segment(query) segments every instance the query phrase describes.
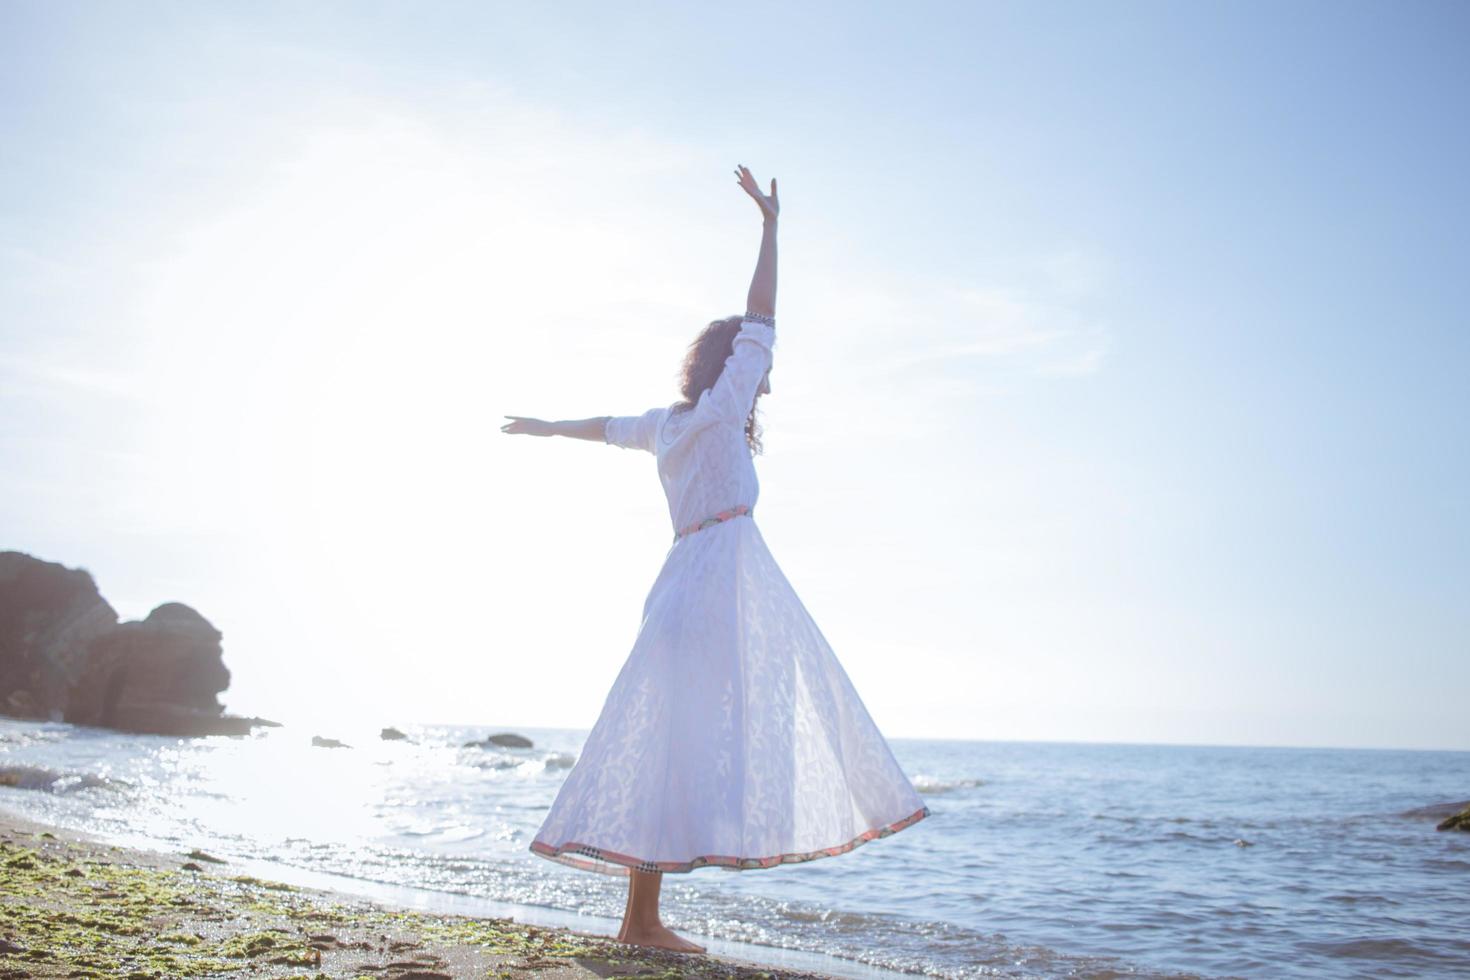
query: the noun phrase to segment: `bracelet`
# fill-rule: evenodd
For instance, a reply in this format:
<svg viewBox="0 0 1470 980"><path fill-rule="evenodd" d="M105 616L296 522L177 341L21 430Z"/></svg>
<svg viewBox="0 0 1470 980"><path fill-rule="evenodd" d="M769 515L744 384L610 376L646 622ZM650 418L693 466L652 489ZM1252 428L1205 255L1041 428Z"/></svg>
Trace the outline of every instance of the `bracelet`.
<svg viewBox="0 0 1470 980"><path fill-rule="evenodd" d="M775 317L748 311L743 316L744 320L754 321L771 326L775 325Z"/></svg>

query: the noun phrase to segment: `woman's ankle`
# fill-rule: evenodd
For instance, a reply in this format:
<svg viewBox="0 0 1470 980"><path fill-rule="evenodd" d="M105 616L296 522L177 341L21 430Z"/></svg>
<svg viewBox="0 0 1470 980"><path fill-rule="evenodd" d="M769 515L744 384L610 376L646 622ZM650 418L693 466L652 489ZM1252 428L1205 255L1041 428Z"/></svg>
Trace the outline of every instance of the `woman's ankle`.
<svg viewBox="0 0 1470 980"><path fill-rule="evenodd" d="M660 928L664 925L656 912L651 914L640 914L626 915L623 920L622 928L627 931L644 932Z"/></svg>

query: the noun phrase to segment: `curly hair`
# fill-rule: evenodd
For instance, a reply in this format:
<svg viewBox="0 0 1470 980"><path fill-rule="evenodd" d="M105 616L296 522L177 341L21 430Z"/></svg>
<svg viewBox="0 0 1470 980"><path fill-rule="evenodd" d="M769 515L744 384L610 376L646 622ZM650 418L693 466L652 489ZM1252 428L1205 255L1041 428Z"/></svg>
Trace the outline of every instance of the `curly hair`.
<svg viewBox="0 0 1470 980"><path fill-rule="evenodd" d="M733 353L733 341L741 326L743 318L738 315L712 321L706 326L689 346L678 375L679 387L684 399L673 407L677 412L692 409L702 393L713 386L723 370L725 362ZM756 411L760 396L759 391L746 420L745 429L747 443L753 455L762 454L761 427L757 420Z"/></svg>

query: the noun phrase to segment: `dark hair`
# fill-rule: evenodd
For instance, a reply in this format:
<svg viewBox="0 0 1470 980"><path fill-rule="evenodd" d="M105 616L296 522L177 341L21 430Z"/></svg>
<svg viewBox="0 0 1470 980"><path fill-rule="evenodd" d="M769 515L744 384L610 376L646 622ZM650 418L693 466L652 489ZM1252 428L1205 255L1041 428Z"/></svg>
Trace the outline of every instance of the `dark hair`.
<svg viewBox="0 0 1470 980"><path fill-rule="evenodd" d="M675 411L683 411L693 408L702 393L712 387L723 371L726 359L733 353L733 341L741 326L743 317L737 315L710 322L689 346L678 376L680 391L685 399L674 406ZM745 429L747 443L753 455L762 453L761 428L756 418L756 405L760 401L758 392L746 420Z"/></svg>

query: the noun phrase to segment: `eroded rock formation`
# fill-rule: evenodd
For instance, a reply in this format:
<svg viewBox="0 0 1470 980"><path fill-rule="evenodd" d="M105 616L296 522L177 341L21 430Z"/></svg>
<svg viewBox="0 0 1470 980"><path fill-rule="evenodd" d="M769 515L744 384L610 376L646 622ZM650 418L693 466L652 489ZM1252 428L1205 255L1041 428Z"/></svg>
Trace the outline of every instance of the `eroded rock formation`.
<svg viewBox="0 0 1470 980"><path fill-rule="evenodd" d="M118 623L116 612L101 597L90 574L13 551L0 553L0 711L20 717L65 721L141 733L172 735L244 734L265 720L225 715L217 696L228 687L230 675L223 662L222 634L200 614L185 604L171 602L158 606L144 620Z"/></svg>
<svg viewBox="0 0 1470 980"><path fill-rule="evenodd" d="M119 619L114 609L102 598L90 573L12 551L0 552L0 712L17 717L44 720L61 720L70 686L81 673L91 640L115 628Z"/></svg>
<svg viewBox="0 0 1470 980"><path fill-rule="evenodd" d="M139 730L131 721L146 721L146 716L161 708L164 715L182 713L184 717L222 714L217 695L228 687L230 674L223 664L222 634L196 611L180 603L168 603L155 608L144 621L122 623L90 640L87 666L70 689L64 719L74 723Z"/></svg>

